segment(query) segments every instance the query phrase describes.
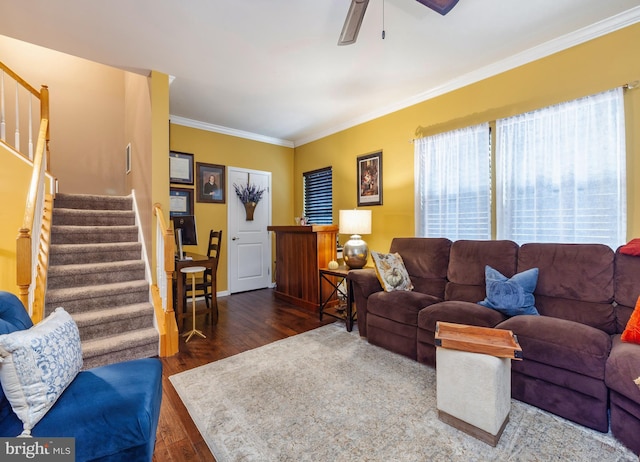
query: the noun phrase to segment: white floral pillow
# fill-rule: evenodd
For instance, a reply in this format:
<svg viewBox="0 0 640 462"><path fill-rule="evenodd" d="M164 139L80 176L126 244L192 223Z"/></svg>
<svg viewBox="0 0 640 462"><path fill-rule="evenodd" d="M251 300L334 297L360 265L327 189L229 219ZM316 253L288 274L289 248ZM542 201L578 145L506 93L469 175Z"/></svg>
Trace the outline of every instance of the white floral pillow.
<svg viewBox="0 0 640 462"><path fill-rule="evenodd" d="M49 410L81 369L83 364L79 333L76 324L68 313L62 308L57 308L51 315L41 322L27 330L18 331L8 334L0 335L0 381L5 394L11 405L13 410L23 423L23 436L28 436L31 430Z"/></svg>
<svg viewBox="0 0 640 462"><path fill-rule="evenodd" d="M373 251L371 253L375 266L377 276L385 292L401 290L409 291L413 290L413 285L405 266L402 257L397 253L384 254Z"/></svg>

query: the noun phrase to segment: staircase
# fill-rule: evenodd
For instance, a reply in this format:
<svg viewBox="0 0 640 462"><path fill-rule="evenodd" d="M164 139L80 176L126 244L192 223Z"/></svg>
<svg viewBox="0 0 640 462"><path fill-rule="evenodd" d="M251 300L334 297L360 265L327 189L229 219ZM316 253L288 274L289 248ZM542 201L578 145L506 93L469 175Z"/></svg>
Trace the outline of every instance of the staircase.
<svg viewBox="0 0 640 462"><path fill-rule="evenodd" d="M139 240L131 196L104 196L57 194L54 203L52 222L50 255L45 302L45 317L61 305L70 314L79 327L85 369L136 358L158 356L159 336L154 324L154 311L150 301L149 283L145 277L145 264L142 258L142 245Z"/></svg>

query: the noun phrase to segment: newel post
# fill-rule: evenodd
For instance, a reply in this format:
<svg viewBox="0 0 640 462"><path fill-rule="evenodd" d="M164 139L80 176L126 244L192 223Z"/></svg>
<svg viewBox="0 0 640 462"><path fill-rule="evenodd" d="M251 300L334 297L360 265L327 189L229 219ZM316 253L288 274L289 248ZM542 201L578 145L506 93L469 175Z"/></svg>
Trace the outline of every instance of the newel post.
<svg viewBox="0 0 640 462"><path fill-rule="evenodd" d="M18 295L28 313L29 311L29 291L32 280L32 268L31 270L32 260L31 256L32 250L30 230L24 228L20 228L16 241L16 257L17 279L17 283L19 291Z"/></svg>

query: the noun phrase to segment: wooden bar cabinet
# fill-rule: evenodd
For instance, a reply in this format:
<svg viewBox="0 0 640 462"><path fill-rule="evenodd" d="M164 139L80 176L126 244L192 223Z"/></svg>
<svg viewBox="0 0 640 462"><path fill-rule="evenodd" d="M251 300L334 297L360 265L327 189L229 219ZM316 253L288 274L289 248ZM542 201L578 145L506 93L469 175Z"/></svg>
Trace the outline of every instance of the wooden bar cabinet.
<svg viewBox="0 0 640 462"><path fill-rule="evenodd" d="M318 310L320 302L319 297L319 269L327 267L329 262L336 259L337 251L336 246L338 225L315 225L301 226L270 226L266 229L275 233L276 261L275 273L276 277L276 297L310 310ZM322 287L323 293L331 294L331 287Z"/></svg>

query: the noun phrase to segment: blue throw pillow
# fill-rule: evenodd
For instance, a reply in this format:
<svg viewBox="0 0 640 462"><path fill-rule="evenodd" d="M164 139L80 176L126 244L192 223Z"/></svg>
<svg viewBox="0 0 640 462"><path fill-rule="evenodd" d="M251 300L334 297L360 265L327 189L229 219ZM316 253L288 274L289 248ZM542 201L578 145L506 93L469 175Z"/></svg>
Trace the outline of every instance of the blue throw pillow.
<svg viewBox="0 0 640 462"><path fill-rule="evenodd" d="M486 298L482 301L477 303L483 306L497 310L507 316L513 316L526 314L533 315L540 315L534 305L535 303L533 292L536 286L539 272L538 268L533 268L522 272L515 275L511 278L507 278L498 271L487 265L485 268L486 292Z"/></svg>

